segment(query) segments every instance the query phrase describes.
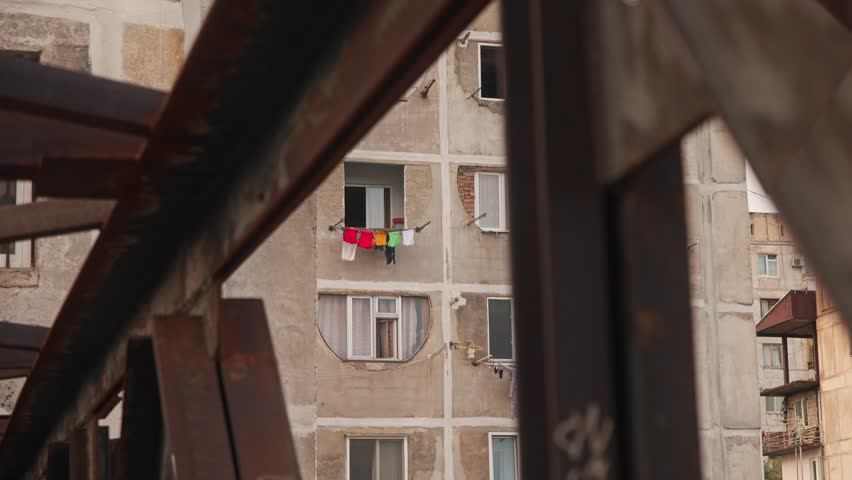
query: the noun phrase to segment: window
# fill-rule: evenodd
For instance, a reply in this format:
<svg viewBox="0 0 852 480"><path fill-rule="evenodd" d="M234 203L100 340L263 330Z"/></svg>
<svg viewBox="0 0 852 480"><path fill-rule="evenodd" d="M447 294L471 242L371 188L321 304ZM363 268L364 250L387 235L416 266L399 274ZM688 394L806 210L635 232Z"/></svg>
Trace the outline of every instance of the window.
<svg viewBox="0 0 852 480"><path fill-rule="evenodd" d="M479 43L479 98L489 100L503 100L505 97L503 74L504 65L503 60L503 51L502 46L494 44Z"/></svg>
<svg viewBox="0 0 852 480"><path fill-rule="evenodd" d="M404 218L404 166L394 165L347 162L344 167L345 186L344 190L345 224L350 227L361 228L393 228L393 217Z"/></svg>
<svg viewBox="0 0 852 480"><path fill-rule="evenodd" d="M510 361L514 360L512 305L511 299L503 298L487 298L487 304L488 326L488 354L492 356L495 360L506 360Z"/></svg>
<svg viewBox="0 0 852 480"><path fill-rule="evenodd" d="M30 240L24 240L20 241L0 243L0 268L31 268L31 246L32 244ZM32 185L30 181L0 180L0 205L12 205L16 204L29 203L32 197Z"/></svg>
<svg viewBox="0 0 852 480"><path fill-rule="evenodd" d="M808 411L808 404L807 399L799 399L794 404L794 415L797 425L809 426Z"/></svg>
<svg viewBox="0 0 852 480"><path fill-rule="evenodd" d="M820 471L818 463L818 459L814 458L810 460L810 464L811 480L820 480L820 479L819 475Z"/></svg>
<svg viewBox="0 0 852 480"><path fill-rule="evenodd" d="M765 401L766 413L783 413L783 407L784 397L764 397Z"/></svg>
<svg viewBox="0 0 852 480"><path fill-rule="evenodd" d="M496 172L477 172L475 178L475 218L478 218L477 223L480 229L494 231L506 231L508 222L506 207L505 174Z"/></svg>
<svg viewBox="0 0 852 480"><path fill-rule="evenodd" d="M762 298L760 301L760 314L761 318L765 316L769 311L778 301L778 299L774 299Z"/></svg>
<svg viewBox="0 0 852 480"><path fill-rule="evenodd" d="M781 345L777 344L763 344L763 364L764 368L782 368L783 366Z"/></svg>
<svg viewBox="0 0 852 480"><path fill-rule="evenodd" d="M518 456L517 433L489 433L490 478L490 480L516 480L520 477L518 469Z"/></svg>
<svg viewBox="0 0 852 480"><path fill-rule="evenodd" d="M398 438L382 437L378 438L356 437L347 437L347 480L405 480L407 476L407 443L405 438Z"/></svg>
<svg viewBox="0 0 852 480"><path fill-rule="evenodd" d="M318 301L318 324L322 337L329 346L342 360L356 360L405 361L411 358L423 344L431 323L429 302L427 297L415 297L320 294Z"/></svg>
<svg viewBox="0 0 852 480"><path fill-rule="evenodd" d="M758 257L758 264L759 276L778 277L778 264L777 255L771 254L760 254Z"/></svg>

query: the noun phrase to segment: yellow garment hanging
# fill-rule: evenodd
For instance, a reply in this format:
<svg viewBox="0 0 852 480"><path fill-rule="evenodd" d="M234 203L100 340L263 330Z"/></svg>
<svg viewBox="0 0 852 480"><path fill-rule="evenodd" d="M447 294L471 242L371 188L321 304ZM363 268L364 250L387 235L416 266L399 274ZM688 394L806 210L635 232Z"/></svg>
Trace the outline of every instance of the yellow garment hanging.
<svg viewBox="0 0 852 480"><path fill-rule="evenodd" d="M376 231L374 234L374 246L383 246L387 245L387 232L383 231Z"/></svg>

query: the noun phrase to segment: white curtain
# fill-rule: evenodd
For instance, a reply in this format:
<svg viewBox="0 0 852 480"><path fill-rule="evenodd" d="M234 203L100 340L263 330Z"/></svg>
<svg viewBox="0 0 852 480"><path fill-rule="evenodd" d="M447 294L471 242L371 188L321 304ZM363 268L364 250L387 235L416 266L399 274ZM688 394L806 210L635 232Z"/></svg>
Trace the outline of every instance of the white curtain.
<svg viewBox="0 0 852 480"><path fill-rule="evenodd" d="M516 480L515 449L515 441L514 437L492 437L493 480Z"/></svg>
<svg viewBox="0 0 852 480"><path fill-rule="evenodd" d="M499 179L499 175L491 174L478 174L478 192L476 192L479 209L478 215L487 214L485 217L480 219L478 224L482 227L487 228L499 228L500 224Z"/></svg>
<svg viewBox="0 0 852 480"><path fill-rule="evenodd" d="M385 211L385 189L380 187L366 187L366 228L386 228L385 221L386 216Z"/></svg>
<svg viewBox="0 0 852 480"><path fill-rule="evenodd" d="M380 480L404 480L403 440L396 439L392 440L379 440L379 460Z"/></svg>
<svg viewBox="0 0 852 480"><path fill-rule="evenodd" d="M402 297L401 328L401 345L400 360L409 360L417 351L425 340L425 336L431 322L429 302L427 297Z"/></svg>
<svg viewBox="0 0 852 480"><path fill-rule="evenodd" d="M350 357L368 357L372 355L372 308L371 298L351 298L351 326L352 330L351 337L351 348Z"/></svg>
<svg viewBox="0 0 852 480"><path fill-rule="evenodd" d="M321 335L330 348L341 358L347 358L347 304L345 295L334 295L320 294L318 304L318 323Z"/></svg>

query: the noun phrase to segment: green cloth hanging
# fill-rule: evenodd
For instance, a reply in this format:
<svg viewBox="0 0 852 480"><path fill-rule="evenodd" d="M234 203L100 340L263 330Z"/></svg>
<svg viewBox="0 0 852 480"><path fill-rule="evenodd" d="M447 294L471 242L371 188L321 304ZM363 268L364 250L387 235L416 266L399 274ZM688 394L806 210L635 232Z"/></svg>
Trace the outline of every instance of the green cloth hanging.
<svg viewBox="0 0 852 480"><path fill-rule="evenodd" d="M398 247L400 244L401 235L399 231L392 231L388 233L388 237L387 246L390 247Z"/></svg>

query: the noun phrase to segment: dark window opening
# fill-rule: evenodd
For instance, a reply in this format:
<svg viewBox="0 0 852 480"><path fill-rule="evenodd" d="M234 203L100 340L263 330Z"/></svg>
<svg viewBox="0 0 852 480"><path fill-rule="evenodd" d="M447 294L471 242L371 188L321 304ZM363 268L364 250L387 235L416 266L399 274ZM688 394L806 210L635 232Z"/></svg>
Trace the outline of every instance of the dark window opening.
<svg viewBox="0 0 852 480"><path fill-rule="evenodd" d="M347 226L362 228L390 228L391 218L391 205L390 188L386 187L345 186L345 222Z"/></svg>
<svg viewBox="0 0 852 480"><path fill-rule="evenodd" d="M351 162L346 162L344 169L345 184L344 195L344 214L346 226L357 228L380 229L395 227L392 219L404 217L404 165L395 165Z"/></svg>
<svg viewBox="0 0 852 480"><path fill-rule="evenodd" d="M503 77L503 50L501 46L480 44L479 51L480 98L487 99L504 99L505 95Z"/></svg>

